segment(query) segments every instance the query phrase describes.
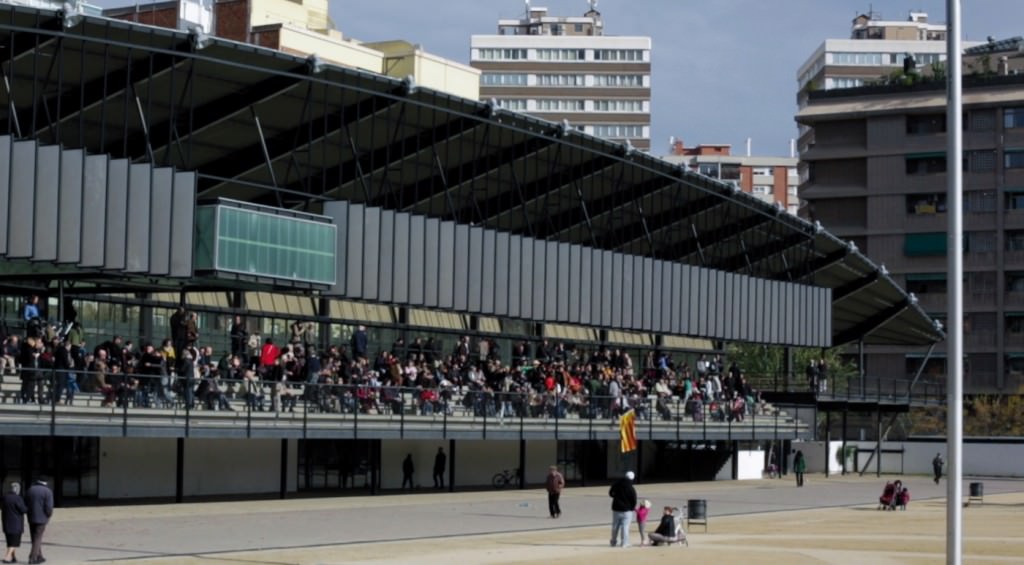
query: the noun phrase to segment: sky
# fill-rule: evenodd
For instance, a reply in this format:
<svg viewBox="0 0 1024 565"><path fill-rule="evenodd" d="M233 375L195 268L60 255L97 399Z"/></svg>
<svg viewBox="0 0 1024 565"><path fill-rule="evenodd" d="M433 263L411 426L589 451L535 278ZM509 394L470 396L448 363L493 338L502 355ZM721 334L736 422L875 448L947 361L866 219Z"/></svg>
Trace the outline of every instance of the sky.
<svg viewBox="0 0 1024 565"><path fill-rule="evenodd" d="M643 35L652 37L652 154L666 154L670 135L683 139L687 147L702 143L731 143L736 153L744 152L749 137L754 155L789 155L789 140L796 136L796 70L826 38L849 38L851 19L872 8L887 20L905 20L910 10L928 12L931 22L945 22L945 0L600 0L598 9L604 17L606 35ZM524 0L329 0L331 17L345 36L367 41L402 39L421 44L426 51L468 64L470 35L496 33L497 18L522 16ZM1000 39L1024 34L1024 0L964 0L964 38L983 41L988 35ZM587 9L587 0L533 0L533 6L545 6L553 16L582 15ZM102 7L131 4L125 0L93 0Z"/></svg>

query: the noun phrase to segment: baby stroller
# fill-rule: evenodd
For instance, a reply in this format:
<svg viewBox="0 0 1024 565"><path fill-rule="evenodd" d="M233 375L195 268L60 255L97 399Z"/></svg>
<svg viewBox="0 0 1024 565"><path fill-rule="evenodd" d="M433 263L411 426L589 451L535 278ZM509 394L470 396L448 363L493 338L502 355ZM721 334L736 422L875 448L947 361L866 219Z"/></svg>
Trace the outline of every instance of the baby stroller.
<svg viewBox="0 0 1024 565"><path fill-rule="evenodd" d="M688 542L685 530L684 529L683 524L685 520L685 514L680 508L676 507L673 510L673 517L675 525L675 536L676 542L681 545L685 544L688 548Z"/></svg>
<svg viewBox="0 0 1024 565"><path fill-rule="evenodd" d="M885 486L882 494L879 499L879 503L878 510L887 510L893 507L894 501L896 494L896 484L889 482Z"/></svg>

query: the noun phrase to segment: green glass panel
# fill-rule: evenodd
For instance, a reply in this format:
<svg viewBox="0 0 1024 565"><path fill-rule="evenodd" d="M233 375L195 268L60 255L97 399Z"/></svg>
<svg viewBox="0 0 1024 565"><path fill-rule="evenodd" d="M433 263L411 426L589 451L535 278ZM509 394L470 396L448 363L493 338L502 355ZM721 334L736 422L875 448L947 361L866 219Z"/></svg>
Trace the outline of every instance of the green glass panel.
<svg viewBox="0 0 1024 565"><path fill-rule="evenodd" d="M221 206L200 207L197 213L197 267L216 269L230 272L332 285L335 277L336 229L332 224L276 215L271 213ZM219 212L219 224L215 219ZM205 261L201 267L198 261ZM217 227L214 234L214 223Z"/></svg>
<svg viewBox="0 0 1024 565"><path fill-rule="evenodd" d="M214 234L216 219L216 210L211 207L199 207L196 211L195 223L196 227L196 231L194 241L194 268L202 270L209 270L214 268L214 245L215 239Z"/></svg>

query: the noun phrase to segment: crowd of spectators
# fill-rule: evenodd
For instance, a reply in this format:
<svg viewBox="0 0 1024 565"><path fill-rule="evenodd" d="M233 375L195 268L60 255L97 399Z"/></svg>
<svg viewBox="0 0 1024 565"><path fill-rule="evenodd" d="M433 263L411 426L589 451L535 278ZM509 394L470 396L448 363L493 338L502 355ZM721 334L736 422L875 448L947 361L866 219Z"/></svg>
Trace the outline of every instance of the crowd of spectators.
<svg viewBox="0 0 1024 565"><path fill-rule="evenodd" d="M43 324L35 296L24 306L25 335L9 335L3 343L2 374L20 376L22 385L16 402L73 404L78 391L100 394L102 406L167 407L182 405L190 409L235 410L241 406L256 411L294 412L300 400L309 411L329 413L372 413L467 414L497 418L573 417L614 419L631 408L641 418L738 421L766 407L735 362L727 365L720 355L701 355L693 367L666 352L650 351L638 362L622 349L606 346L590 350L546 340L513 343L509 362L505 362L495 339L461 337L449 352L432 338L398 339L388 347L372 344L365 326L359 326L346 344L334 344L321 351L315 343L315 329L309 322L293 322L287 343L249 333L242 316L235 316L229 330L230 348L217 356L211 346L202 345L196 313L180 308L170 317L169 339L139 346L118 336L89 348L77 321L61 326Z"/></svg>

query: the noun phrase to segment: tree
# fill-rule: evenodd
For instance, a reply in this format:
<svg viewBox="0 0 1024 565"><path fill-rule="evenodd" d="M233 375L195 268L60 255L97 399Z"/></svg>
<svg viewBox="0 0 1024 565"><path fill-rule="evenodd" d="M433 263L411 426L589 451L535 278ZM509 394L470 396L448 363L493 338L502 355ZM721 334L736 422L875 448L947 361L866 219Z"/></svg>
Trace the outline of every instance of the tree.
<svg viewBox="0 0 1024 565"><path fill-rule="evenodd" d="M754 381L783 375L785 355L785 347L746 343L730 343L727 348L727 357L730 362L735 361L745 374ZM835 383L844 383L851 377L858 375L859 371L853 363L842 357L842 348L834 348L823 350L815 348L792 348L793 354L793 382L802 382L805 368L814 360L824 359L829 368L829 374Z"/></svg>
<svg viewBox="0 0 1024 565"><path fill-rule="evenodd" d="M1024 386L1016 394L1002 395L982 395L966 398L964 404L964 434L970 436L1024 436ZM918 435L944 435L946 431L946 422L947 408L943 407L916 409L910 415L910 433Z"/></svg>

